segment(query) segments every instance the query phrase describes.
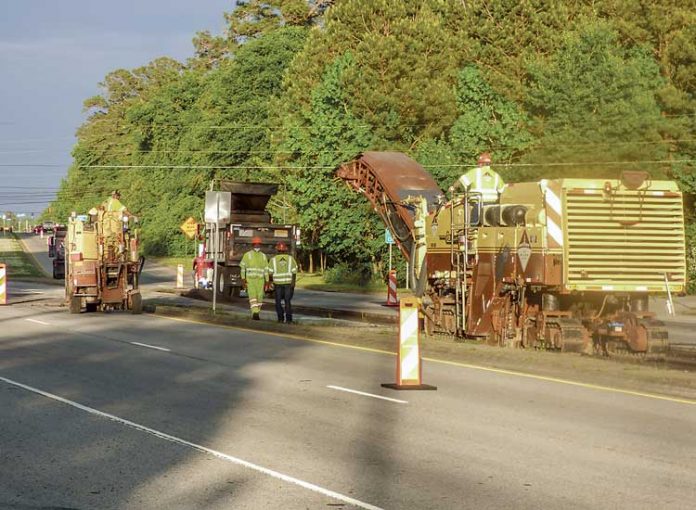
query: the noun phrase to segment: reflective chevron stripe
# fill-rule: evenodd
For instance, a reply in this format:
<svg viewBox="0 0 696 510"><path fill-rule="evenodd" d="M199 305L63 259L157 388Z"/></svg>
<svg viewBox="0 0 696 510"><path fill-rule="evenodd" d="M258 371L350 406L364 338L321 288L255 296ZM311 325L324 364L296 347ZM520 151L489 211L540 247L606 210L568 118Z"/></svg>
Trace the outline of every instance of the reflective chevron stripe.
<svg viewBox="0 0 696 510"><path fill-rule="evenodd" d="M548 248L562 248L564 245L564 236L562 228L563 222L563 207L561 199L561 195L560 182L543 179L540 183L546 206L546 224Z"/></svg>

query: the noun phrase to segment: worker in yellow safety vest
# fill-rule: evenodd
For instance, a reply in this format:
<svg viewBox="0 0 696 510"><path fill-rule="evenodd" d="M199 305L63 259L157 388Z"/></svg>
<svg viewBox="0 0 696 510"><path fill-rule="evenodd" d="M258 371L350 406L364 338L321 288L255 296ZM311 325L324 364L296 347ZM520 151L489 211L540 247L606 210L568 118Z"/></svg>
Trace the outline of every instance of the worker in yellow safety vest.
<svg viewBox="0 0 696 510"><path fill-rule="evenodd" d="M296 277L298 266L293 256L287 253L287 245L283 242L278 242L276 246L277 253L269 262L268 269L274 285L275 299L275 304L278 320L278 322L293 323L291 301L293 296Z"/></svg>
<svg viewBox="0 0 696 510"><path fill-rule="evenodd" d="M260 313L265 292L266 284L268 280L268 261L266 256L261 250L262 241L260 237L252 237L252 250L247 251L243 256L240 263L241 275L244 287L246 288L253 320L260 320Z"/></svg>
<svg viewBox="0 0 696 510"><path fill-rule="evenodd" d="M505 184L499 174L490 168L491 162L491 155L487 152L483 152L479 157L477 166L461 176L449 190L453 191L460 187L474 195L471 197L475 199L477 194L480 194L480 199L482 204L490 204L498 202L500 193L504 190ZM478 224L479 219L478 214L479 208L473 207L472 212L471 224Z"/></svg>
<svg viewBox="0 0 696 510"><path fill-rule="evenodd" d="M121 196L120 191L116 190L112 192L111 197L102 204L106 212L116 212L123 213L128 215L129 213L125 205L120 201Z"/></svg>
<svg viewBox="0 0 696 510"><path fill-rule="evenodd" d="M505 184L499 174L490 168L491 162L491 155L485 152L480 155L478 161L478 165L460 177L454 187L460 186L472 193L481 193L483 203L493 203L497 202L499 198L499 194L503 191Z"/></svg>

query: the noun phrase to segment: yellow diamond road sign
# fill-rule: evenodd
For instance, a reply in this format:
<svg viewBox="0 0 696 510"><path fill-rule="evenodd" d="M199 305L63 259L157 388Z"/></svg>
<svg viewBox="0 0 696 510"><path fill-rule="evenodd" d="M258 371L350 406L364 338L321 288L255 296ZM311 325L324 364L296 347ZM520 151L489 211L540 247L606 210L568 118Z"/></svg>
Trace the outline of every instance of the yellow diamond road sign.
<svg viewBox="0 0 696 510"><path fill-rule="evenodd" d="M197 231L198 224L193 217L189 217L180 227L184 234L191 239L195 238Z"/></svg>

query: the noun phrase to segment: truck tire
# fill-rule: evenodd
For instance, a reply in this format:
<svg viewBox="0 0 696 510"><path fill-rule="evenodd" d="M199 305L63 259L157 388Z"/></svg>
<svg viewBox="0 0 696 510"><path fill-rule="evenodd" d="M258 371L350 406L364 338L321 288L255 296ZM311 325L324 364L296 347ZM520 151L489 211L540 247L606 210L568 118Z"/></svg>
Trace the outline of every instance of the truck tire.
<svg viewBox="0 0 696 510"><path fill-rule="evenodd" d="M53 279L58 279L60 278L57 272L57 269L55 265L53 267L53 271L52 273Z"/></svg>
<svg viewBox="0 0 696 510"><path fill-rule="evenodd" d="M79 314L81 311L81 298L76 296L72 296L70 299L69 304L69 312L72 314Z"/></svg>
<svg viewBox="0 0 696 510"><path fill-rule="evenodd" d="M219 299L229 299L231 292L231 287L225 283L227 280L225 271L219 270L217 276L217 281L215 286L215 290Z"/></svg>
<svg viewBox="0 0 696 510"><path fill-rule="evenodd" d="M130 300L130 310L132 314L142 314L142 298L141 294L137 293L131 295Z"/></svg>
<svg viewBox="0 0 696 510"><path fill-rule="evenodd" d="M97 311L98 307L98 303L87 303L86 306L86 312L89 313L93 313Z"/></svg>

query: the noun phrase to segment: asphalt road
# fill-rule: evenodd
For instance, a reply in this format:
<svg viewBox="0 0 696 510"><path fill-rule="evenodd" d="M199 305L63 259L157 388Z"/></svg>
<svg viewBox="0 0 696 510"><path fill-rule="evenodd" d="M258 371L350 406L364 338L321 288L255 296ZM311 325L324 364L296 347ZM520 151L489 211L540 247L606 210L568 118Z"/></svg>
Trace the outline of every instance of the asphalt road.
<svg viewBox="0 0 696 510"><path fill-rule="evenodd" d="M425 382L439 386L435 392L396 392L379 387L393 379L394 359L391 355L226 328L120 313L73 316L61 308L36 301L15 304L0 310L0 508L67 508L71 509L152 508L523 508L693 508L696 491L696 405L477 369L433 363L424 368ZM353 393L336 388L364 392L374 396Z"/></svg>

